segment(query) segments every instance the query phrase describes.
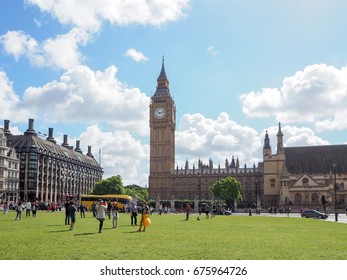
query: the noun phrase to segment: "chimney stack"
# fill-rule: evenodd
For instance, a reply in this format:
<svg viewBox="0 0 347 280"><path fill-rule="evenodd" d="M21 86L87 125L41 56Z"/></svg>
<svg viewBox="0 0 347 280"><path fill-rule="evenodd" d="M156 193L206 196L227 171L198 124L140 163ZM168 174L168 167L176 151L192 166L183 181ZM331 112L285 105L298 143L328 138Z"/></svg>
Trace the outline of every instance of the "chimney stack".
<svg viewBox="0 0 347 280"><path fill-rule="evenodd" d="M29 121L28 128L24 134L26 136L31 136L29 135L37 136L37 134L34 129L33 126L34 128L34 119L29 119Z"/></svg>
<svg viewBox="0 0 347 280"><path fill-rule="evenodd" d="M88 151L87 156L94 158L93 154L91 152L91 146L88 146Z"/></svg>
<svg viewBox="0 0 347 280"><path fill-rule="evenodd" d="M49 128L49 130L48 134L49 134L47 138L46 139L46 140L51 142L55 144L56 144L56 142L53 136L53 128Z"/></svg>
<svg viewBox="0 0 347 280"><path fill-rule="evenodd" d="M9 135L13 135L12 134L9 129L9 125L10 121L8 120L4 120L4 130L5 136Z"/></svg>
<svg viewBox="0 0 347 280"><path fill-rule="evenodd" d="M62 145L64 147L68 148L69 149L68 139L68 135L66 134L63 135L64 138L62 139L64 139Z"/></svg>
<svg viewBox="0 0 347 280"><path fill-rule="evenodd" d="M75 151L81 153L82 155L82 150L80 148L80 140L76 140L76 146Z"/></svg>

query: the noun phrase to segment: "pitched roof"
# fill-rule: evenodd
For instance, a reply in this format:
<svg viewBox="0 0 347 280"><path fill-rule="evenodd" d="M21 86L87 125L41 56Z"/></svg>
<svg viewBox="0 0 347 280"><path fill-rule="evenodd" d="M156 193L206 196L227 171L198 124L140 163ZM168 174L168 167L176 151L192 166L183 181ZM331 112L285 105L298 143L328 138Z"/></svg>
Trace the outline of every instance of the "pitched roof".
<svg viewBox="0 0 347 280"><path fill-rule="evenodd" d="M58 157L64 159L73 160L95 167L93 168L101 169L97 161L92 157L70 149L69 148L58 145L34 135L7 135L7 139L11 147L15 148L17 153L27 153L33 150L38 153L45 154L52 157Z"/></svg>
<svg viewBox="0 0 347 280"><path fill-rule="evenodd" d="M292 174L297 174L306 173L310 174L317 173L327 173L334 172L333 164L336 163L336 173L342 173L347 172L347 145L325 145L323 146L317 146L295 147L285 147L284 150L287 170Z"/></svg>

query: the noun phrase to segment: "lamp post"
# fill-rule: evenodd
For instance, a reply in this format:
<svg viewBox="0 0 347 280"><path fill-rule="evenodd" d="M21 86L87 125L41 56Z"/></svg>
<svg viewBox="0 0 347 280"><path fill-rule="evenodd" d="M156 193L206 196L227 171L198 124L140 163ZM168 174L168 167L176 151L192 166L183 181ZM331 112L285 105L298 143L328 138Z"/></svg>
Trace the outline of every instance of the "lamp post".
<svg viewBox="0 0 347 280"><path fill-rule="evenodd" d="M337 163L333 163L332 165L334 169L334 197L335 197L334 201L335 217L335 222L339 221L338 220L338 216L337 203L337 190L336 175L336 171Z"/></svg>
<svg viewBox="0 0 347 280"><path fill-rule="evenodd" d="M202 176L199 172L198 177L199 178L198 185L198 189L199 201L198 208L200 208L201 204L201 178Z"/></svg>
<svg viewBox="0 0 347 280"><path fill-rule="evenodd" d="M260 212L259 205L259 199L258 197L259 193L259 189L258 191L259 183L257 179L255 182L255 191L256 207L256 212L259 216Z"/></svg>

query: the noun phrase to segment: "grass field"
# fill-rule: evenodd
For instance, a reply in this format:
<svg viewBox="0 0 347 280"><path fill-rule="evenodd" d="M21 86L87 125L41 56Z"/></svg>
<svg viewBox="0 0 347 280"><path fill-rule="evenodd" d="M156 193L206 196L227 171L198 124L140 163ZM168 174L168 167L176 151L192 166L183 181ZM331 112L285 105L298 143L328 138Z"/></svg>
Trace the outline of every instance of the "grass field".
<svg viewBox="0 0 347 280"><path fill-rule="evenodd" d="M190 220L186 222L183 214L160 215L155 214L151 216L152 225L143 233L137 231L138 227L130 226L130 215L120 214L119 227L113 230L111 220L105 220L103 233L98 233L98 221L88 212L85 219L80 219L78 212L75 230L69 232L69 227L64 225L65 212L48 213L39 211L36 218L26 218L24 211L20 221L13 220L15 213L11 212L6 215L0 214L0 239L1 243L0 260L140 260L144 259L153 260L269 260L347 260L347 224L335 223L320 220L282 217L250 216L217 216L209 220L202 216L198 222L196 216L192 215Z"/></svg>

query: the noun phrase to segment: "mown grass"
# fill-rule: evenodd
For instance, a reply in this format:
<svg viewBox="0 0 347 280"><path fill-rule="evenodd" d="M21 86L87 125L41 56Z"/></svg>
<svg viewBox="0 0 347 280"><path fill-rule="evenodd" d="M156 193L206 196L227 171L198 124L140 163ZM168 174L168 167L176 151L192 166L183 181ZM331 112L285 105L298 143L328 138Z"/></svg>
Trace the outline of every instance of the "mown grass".
<svg viewBox="0 0 347 280"><path fill-rule="evenodd" d="M7 215L0 215L0 238L1 242L0 259L5 260L153 260L226 260L230 259L235 260L347 260L347 224L335 223L320 220L282 217L250 216L217 216L211 219L205 219L203 215L199 222L193 214L190 220L186 222L183 214L159 215L155 214L151 216L152 224L145 233L137 232L138 227L130 226L130 215L120 214L119 227L113 230L111 220L105 220L103 233L98 235L98 221L88 212L86 219L80 219L78 215L74 231L70 231L64 223L65 216L63 212L48 213L44 212L39 212L36 218L26 218L25 213L20 221L13 220L15 213L11 212Z"/></svg>

